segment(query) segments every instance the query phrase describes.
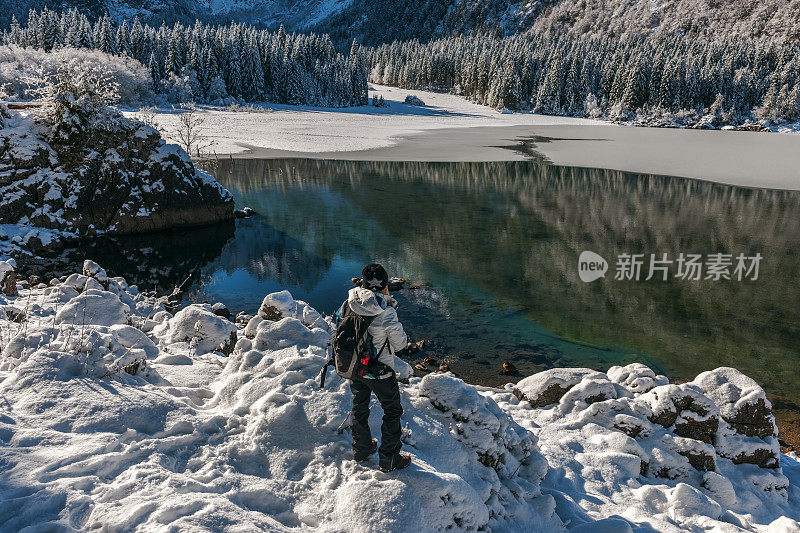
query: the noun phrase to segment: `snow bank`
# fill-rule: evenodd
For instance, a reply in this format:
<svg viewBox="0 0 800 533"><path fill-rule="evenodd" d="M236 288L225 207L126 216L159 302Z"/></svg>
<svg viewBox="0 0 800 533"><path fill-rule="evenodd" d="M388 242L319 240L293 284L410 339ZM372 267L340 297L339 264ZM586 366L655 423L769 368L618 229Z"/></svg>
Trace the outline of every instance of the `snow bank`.
<svg viewBox="0 0 800 533"><path fill-rule="evenodd" d="M800 515L796 462L788 469L781 467L773 417L762 388L734 369L723 368L701 374L694 382L675 386L642 364L613 367L605 374L585 369L554 369L530 376L500 392L483 388L480 393L493 398L512 419L538 436L540 447L551 468L542 485L544 492L559 494L557 511L561 518L577 524L600 517L617 515L635 525L647 525L659 531L770 530L770 522L783 515L794 528Z"/></svg>
<svg viewBox="0 0 800 533"><path fill-rule="evenodd" d="M286 530L292 528L353 531L562 530L553 498L539 489L547 467L531 433L514 422L491 400L452 376L437 375L402 386L405 449L415 457L412 468L387 476L378 471L375 457L362 466L353 461L348 434L336 430L351 408L348 384L333 377L324 391L314 381L327 356L329 325L317 312L285 292L268 295L264 302L283 316L253 317L245 327L252 335L239 335L235 324L214 314L211 305L191 305L171 316L158 301L144 296L118 278L109 278L97 264L87 262L82 272L44 289L25 290L4 304L27 306L27 326L2 319L3 328L13 328L13 338L3 349L0 418L0 458L8 468L0 486L0 528L49 527L147 531L160 528L216 530L222 522L238 529ZM239 338L229 358L213 351L232 333ZM379 436L380 410L375 408L370 424ZM143 363L131 373L124 367L131 357ZM85 361L103 361L89 368Z"/></svg>
<svg viewBox="0 0 800 533"><path fill-rule="evenodd" d="M432 374L401 384L404 451L412 455L412 467L386 475L378 471L376 456L361 465L353 461L349 434L336 431L352 407L348 384L334 375L322 391L315 380L328 355L329 322L286 291L267 295L258 315L238 326L206 304L190 305L171 316L157 299L146 296L120 278L108 277L99 265L87 261L80 272L47 287L21 290L18 296L0 295L0 442L4 474L0 479L0 530L55 529L133 531L171 530L368 531L625 531L651 529L667 531L758 530L793 531L800 512L800 467L795 456L780 456L781 464L764 467L728 456L735 437L740 448L775 437L747 435L735 424L751 422L749 406L761 406L758 386L729 368L701 375L693 384L673 385L641 365L612 369L606 374L584 369L553 370L521 381L519 391L471 387L450 374ZM555 384L565 391L549 405L533 408L525 396L549 389ZM376 406L369 420L374 436L380 436L381 411ZM216 349L236 338L228 357ZM9 308L16 308L25 316L12 320Z"/></svg>

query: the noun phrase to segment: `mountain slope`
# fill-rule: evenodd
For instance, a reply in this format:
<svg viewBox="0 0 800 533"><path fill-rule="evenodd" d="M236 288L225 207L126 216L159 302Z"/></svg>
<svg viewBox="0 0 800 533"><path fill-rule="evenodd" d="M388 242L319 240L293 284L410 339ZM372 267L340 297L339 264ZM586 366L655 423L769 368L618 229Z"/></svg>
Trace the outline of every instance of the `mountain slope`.
<svg viewBox="0 0 800 533"><path fill-rule="evenodd" d="M797 41L800 37L800 0L641 0L632 2L628 0L579 0L556 2L547 9L532 23L535 29L576 35L593 34L612 37L658 33L712 37L723 39L734 37L747 37L776 41Z"/></svg>
<svg viewBox="0 0 800 533"><path fill-rule="evenodd" d="M508 35L529 29L613 37L658 33L725 38L748 37L773 41L797 41L800 37L800 0L640 0L632 2L628 0L255 0L43 0L10 0L9 8L0 15L0 26L7 25L12 14L23 22L30 7L61 9L76 7L96 17L108 11L116 19L137 17L149 23L193 22L195 18L210 22L240 21L270 27L282 24L291 30L312 30L331 34L335 41L346 43L354 38L371 45L397 40L418 39L423 40L476 30L491 31Z"/></svg>

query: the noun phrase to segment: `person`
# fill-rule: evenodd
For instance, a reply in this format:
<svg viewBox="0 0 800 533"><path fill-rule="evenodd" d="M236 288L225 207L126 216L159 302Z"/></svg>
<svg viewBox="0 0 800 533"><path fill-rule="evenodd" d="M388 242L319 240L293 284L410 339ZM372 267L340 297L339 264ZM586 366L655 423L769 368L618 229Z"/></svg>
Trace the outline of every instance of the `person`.
<svg viewBox="0 0 800 533"><path fill-rule="evenodd" d="M405 468L412 462L409 455L400 453L401 445L401 416L403 412L397 378L394 369L394 353L407 345L408 340L395 308L396 302L388 293L388 274L382 265L374 263L365 266L362 272L361 286L351 289L348 294L348 303L352 311L359 315L373 318L368 329L378 357L376 363L370 371L362 377L355 376L349 381L353 399L353 407L351 424L354 459L359 462L366 461L377 449L379 457L379 468L384 472ZM372 438L369 426L370 402L372 392L378 398L383 411L380 448L377 448L377 441Z"/></svg>

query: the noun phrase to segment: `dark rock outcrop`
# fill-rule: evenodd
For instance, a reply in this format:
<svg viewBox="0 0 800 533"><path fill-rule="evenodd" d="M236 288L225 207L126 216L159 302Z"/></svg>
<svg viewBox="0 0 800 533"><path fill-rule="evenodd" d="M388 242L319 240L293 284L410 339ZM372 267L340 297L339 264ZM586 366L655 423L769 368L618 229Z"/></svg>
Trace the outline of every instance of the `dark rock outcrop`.
<svg viewBox="0 0 800 533"><path fill-rule="evenodd" d="M55 110L43 111L35 117L4 112L0 120L0 221L68 232L79 235L140 233L163 229L207 224L233 218L233 205L231 194L219 185L212 176L196 168L185 151L175 145L166 144L157 131L108 108L95 106L88 111L69 107L61 109L54 104ZM80 127L65 131L73 116Z"/></svg>

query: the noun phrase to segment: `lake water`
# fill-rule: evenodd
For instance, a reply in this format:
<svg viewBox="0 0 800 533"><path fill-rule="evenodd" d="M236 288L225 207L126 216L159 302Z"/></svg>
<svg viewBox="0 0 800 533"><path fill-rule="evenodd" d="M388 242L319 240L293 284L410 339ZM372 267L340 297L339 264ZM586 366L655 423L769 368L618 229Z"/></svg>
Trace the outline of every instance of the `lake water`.
<svg viewBox="0 0 800 533"><path fill-rule="evenodd" d="M266 293L286 289L326 314L337 309L364 263L380 261L392 275L425 283L421 288L397 292L400 317L413 340L427 339L432 345L419 356L434 355L467 380L495 386L514 379L500 374L501 362L511 360L523 376L551 366L586 366L604 370L612 365L640 361L672 377L691 378L703 370L732 365L758 380L768 391L800 404L800 283L800 193L746 189L678 178L638 175L615 171L559 167L533 162L483 163L432 163L238 159L220 161L214 175L235 195L238 207L251 206L259 215L221 228L175 232L123 245L124 251L95 250L100 258L116 252L118 272L154 286L167 286L194 270L201 279L186 293L189 300L226 303L233 311L255 312ZM674 262L682 254L699 254L704 262L713 254L733 254L732 280L677 279L677 263L668 264L668 279L647 279L650 254L665 255ZM578 277L578 258L582 251L593 251L609 262L605 277L587 284ZM619 254L645 254L640 280L614 280ZM736 280L736 255L762 256L757 279ZM135 273L143 261L150 266Z"/></svg>

